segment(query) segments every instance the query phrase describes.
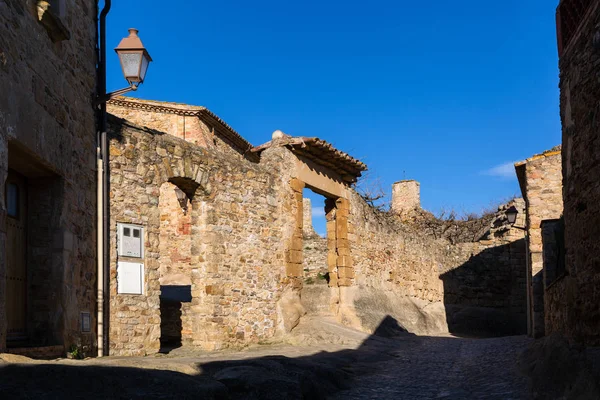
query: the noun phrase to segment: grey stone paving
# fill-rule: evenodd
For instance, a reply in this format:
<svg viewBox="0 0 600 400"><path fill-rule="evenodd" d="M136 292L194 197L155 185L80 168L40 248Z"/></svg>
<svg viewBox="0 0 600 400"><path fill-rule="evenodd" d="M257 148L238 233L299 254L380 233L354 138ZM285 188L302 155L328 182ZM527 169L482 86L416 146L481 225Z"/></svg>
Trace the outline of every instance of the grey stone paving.
<svg viewBox="0 0 600 400"><path fill-rule="evenodd" d="M532 341L524 337L511 337L487 339L470 339L447 337L419 337L405 333L391 338L355 332L346 332L347 328L321 323L321 332L330 332L322 337L314 336L315 344L293 345L287 344L259 346L241 351L228 350L210 353L184 348L170 354L145 357L109 357L100 359L39 361L0 353L0 398L51 399L197 399L299 400L306 399L392 399L397 400L450 399L483 399L504 400L529 399L528 381L517 370L516 359ZM326 343L330 334L337 336L340 343ZM299 336L304 343L309 339Z"/></svg>
<svg viewBox="0 0 600 400"><path fill-rule="evenodd" d="M354 379L351 389L339 392L331 399L405 399L409 400L432 399L492 399L505 400L530 398L526 378L517 371L516 361L518 356L531 341L523 336L487 339L431 338L419 338L392 351L394 358L380 363L371 373L361 374Z"/></svg>

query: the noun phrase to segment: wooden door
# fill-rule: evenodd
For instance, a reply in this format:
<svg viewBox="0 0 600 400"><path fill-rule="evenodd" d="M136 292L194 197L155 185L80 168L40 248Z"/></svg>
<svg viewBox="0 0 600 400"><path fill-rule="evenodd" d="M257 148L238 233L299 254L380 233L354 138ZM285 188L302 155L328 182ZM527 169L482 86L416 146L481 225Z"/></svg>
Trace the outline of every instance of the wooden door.
<svg viewBox="0 0 600 400"><path fill-rule="evenodd" d="M26 339L26 300L27 296L26 245L26 226L27 216L26 181L24 177L9 169L6 185L5 201L7 212L7 240L6 244L7 256L6 292L7 337L8 341L21 341Z"/></svg>

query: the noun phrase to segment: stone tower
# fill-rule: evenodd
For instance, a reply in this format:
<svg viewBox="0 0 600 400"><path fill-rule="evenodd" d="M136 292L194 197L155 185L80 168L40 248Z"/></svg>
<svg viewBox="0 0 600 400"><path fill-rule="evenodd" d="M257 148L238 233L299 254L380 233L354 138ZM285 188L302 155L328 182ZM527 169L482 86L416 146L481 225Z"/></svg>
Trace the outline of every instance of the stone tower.
<svg viewBox="0 0 600 400"><path fill-rule="evenodd" d="M312 237L317 235L313 227L312 218L312 204L310 198L303 198L303 231L304 237Z"/></svg>
<svg viewBox="0 0 600 400"><path fill-rule="evenodd" d="M420 182L413 180L403 180L393 184L392 191L392 211L396 213L400 213L420 208Z"/></svg>

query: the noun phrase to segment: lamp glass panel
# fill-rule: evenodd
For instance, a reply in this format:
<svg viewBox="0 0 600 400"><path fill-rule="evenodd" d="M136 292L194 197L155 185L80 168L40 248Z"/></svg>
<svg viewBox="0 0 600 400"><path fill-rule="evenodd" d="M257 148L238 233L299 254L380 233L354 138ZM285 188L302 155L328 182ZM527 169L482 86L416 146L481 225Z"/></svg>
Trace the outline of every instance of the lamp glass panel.
<svg viewBox="0 0 600 400"><path fill-rule="evenodd" d="M143 82L145 78L146 73L149 63L149 61L145 54L143 54L142 57L142 62L140 72L140 81Z"/></svg>
<svg viewBox="0 0 600 400"><path fill-rule="evenodd" d="M135 81L139 80L140 62L141 64L142 54L139 52L132 53L121 52L119 55L123 69L124 74L126 79L130 80Z"/></svg>

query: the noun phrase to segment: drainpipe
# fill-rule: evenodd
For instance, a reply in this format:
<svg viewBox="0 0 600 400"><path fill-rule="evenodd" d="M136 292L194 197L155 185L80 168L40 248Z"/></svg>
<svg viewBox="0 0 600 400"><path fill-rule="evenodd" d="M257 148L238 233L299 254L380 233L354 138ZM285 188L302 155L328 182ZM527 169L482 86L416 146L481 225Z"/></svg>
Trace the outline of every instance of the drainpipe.
<svg viewBox="0 0 600 400"><path fill-rule="evenodd" d="M97 274L98 284L98 314L97 318L98 326L98 356L100 357L108 355L108 317L109 313L108 300L109 296L103 296L109 293L109 284L108 280L110 263L109 240L109 210L108 185L109 181L108 170L108 147L106 103L101 101L99 115L99 130L98 189L98 220L99 224L98 231L98 268ZM99 24L98 79L98 96L103 99L106 95L106 17L111 7L111 0L105 0L103 9L100 14Z"/></svg>
<svg viewBox="0 0 600 400"><path fill-rule="evenodd" d="M98 357L102 357L104 346L103 340L104 334L103 329L104 323L103 308L104 297L103 260L103 223L102 192L103 184L102 180L103 174L103 168L100 148L98 145L97 154L97 335Z"/></svg>

